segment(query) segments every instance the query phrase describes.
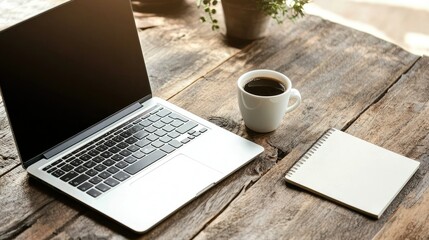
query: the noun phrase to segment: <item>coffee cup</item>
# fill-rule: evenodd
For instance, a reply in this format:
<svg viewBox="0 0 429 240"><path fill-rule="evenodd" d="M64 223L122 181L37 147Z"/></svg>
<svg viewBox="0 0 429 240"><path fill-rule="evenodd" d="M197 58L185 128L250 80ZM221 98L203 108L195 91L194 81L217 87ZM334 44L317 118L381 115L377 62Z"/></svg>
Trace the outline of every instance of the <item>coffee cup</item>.
<svg viewBox="0 0 429 240"><path fill-rule="evenodd" d="M286 113L294 110L301 104L301 96L298 90L292 88L292 84L289 78L280 72L270 70L262 69L250 71L240 76L237 82L239 108L246 126L250 129L256 132L264 133L273 131L279 127ZM295 99L295 102L289 106L289 98Z"/></svg>

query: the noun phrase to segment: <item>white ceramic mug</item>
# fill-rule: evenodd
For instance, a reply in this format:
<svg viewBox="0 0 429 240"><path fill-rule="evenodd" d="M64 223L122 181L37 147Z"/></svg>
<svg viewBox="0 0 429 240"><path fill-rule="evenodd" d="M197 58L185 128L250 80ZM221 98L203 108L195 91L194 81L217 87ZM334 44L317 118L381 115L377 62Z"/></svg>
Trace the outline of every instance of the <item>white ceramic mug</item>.
<svg viewBox="0 0 429 240"><path fill-rule="evenodd" d="M283 74L275 71L262 69L263 70L256 70L250 71L242 75L237 81L238 91L238 100L241 113L246 126L253 131L264 133L274 131L280 124L286 113L295 109L301 104L301 96L298 90L292 88L291 80ZM244 90L245 85L252 80L259 77L272 78L282 83L286 89L283 93L271 96L263 96L252 94ZM289 106L289 99L294 97L295 101L293 105Z"/></svg>

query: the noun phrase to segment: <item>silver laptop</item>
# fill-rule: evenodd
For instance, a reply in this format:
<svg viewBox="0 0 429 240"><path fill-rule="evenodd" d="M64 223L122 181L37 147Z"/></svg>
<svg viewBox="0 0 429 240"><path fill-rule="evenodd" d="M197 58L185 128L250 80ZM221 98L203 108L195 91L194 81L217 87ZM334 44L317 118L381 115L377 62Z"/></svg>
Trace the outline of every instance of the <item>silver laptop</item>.
<svg viewBox="0 0 429 240"><path fill-rule="evenodd" d="M144 232L251 160L263 151L262 147L220 128L213 124L174 105L152 96L149 81L129 0L76 0L64 4L0 32L0 85L3 99L22 163L30 175L111 218L137 232Z"/></svg>

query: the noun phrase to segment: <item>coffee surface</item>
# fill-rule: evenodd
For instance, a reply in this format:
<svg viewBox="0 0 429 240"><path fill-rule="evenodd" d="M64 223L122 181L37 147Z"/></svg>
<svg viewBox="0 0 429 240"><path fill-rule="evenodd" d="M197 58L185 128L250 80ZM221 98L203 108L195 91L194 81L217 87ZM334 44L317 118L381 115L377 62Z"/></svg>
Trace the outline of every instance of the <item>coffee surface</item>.
<svg viewBox="0 0 429 240"><path fill-rule="evenodd" d="M263 77L259 77L253 79L246 84L245 83L244 90L247 92L255 95L264 96L272 96L281 94L285 92L286 91L286 87L279 81L275 79L271 78Z"/></svg>

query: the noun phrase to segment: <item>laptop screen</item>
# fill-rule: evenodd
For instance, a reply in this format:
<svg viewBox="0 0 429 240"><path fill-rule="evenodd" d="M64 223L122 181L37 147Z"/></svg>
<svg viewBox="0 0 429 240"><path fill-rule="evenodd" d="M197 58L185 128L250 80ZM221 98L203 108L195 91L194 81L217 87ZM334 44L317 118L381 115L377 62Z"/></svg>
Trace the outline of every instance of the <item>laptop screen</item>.
<svg viewBox="0 0 429 240"><path fill-rule="evenodd" d="M18 148L23 162L35 157L120 110L151 94L149 82L129 0L74 0L0 32L0 88Z"/></svg>

